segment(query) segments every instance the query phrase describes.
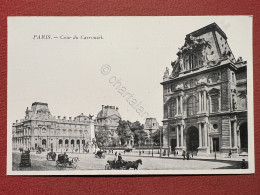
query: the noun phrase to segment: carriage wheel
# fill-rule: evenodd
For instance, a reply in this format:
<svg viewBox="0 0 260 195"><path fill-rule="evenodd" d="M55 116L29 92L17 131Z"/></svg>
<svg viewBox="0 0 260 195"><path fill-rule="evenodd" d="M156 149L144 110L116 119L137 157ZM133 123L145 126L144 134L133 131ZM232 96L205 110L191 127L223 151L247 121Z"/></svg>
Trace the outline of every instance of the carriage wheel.
<svg viewBox="0 0 260 195"><path fill-rule="evenodd" d="M112 169L111 166L112 165L106 164L105 166L105 170L111 170Z"/></svg>

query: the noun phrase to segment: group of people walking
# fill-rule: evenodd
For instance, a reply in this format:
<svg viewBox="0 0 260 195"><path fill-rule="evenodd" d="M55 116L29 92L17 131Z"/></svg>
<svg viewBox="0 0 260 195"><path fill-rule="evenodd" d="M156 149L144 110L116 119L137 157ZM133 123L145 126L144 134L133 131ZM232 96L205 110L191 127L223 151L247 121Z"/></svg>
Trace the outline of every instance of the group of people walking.
<svg viewBox="0 0 260 195"><path fill-rule="evenodd" d="M189 159L193 158L193 153L190 153L188 150L187 153L184 149L182 155L183 156L183 160L186 160L184 159L191 160Z"/></svg>

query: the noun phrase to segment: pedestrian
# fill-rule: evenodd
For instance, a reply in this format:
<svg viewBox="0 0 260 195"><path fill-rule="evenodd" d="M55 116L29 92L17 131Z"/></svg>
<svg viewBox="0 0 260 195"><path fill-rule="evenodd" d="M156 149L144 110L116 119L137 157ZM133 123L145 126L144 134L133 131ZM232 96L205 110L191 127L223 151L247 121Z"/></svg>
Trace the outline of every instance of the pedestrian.
<svg viewBox="0 0 260 195"><path fill-rule="evenodd" d="M113 155L113 151L112 149L112 153Z"/></svg>
<svg viewBox="0 0 260 195"><path fill-rule="evenodd" d="M187 160L190 160L190 155L189 151L187 151L186 156L187 156Z"/></svg>
<svg viewBox="0 0 260 195"><path fill-rule="evenodd" d="M178 157L178 150L176 154L177 154Z"/></svg>
<svg viewBox="0 0 260 195"><path fill-rule="evenodd" d="M124 153L125 155L125 151L124 149Z"/></svg>
<svg viewBox="0 0 260 195"><path fill-rule="evenodd" d="M185 160L186 156L185 151L184 149L182 155L183 156L183 160Z"/></svg>
<svg viewBox="0 0 260 195"><path fill-rule="evenodd" d="M117 156L117 150L115 153L115 156Z"/></svg>
<svg viewBox="0 0 260 195"><path fill-rule="evenodd" d="M228 157L231 158L232 158L232 152L233 151L229 150Z"/></svg>
<svg viewBox="0 0 260 195"><path fill-rule="evenodd" d="M242 169L246 169L246 164L245 159L242 159L241 168Z"/></svg>
<svg viewBox="0 0 260 195"><path fill-rule="evenodd" d="M141 155L141 151L139 151L139 155Z"/></svg>

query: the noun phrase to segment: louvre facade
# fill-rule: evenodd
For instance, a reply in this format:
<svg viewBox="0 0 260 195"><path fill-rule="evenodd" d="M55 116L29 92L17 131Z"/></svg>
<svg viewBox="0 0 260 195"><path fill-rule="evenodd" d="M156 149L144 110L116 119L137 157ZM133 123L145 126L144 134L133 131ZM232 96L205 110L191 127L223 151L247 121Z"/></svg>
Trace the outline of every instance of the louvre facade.
<svg viewBox="0 0 260 195"><path fill-rule="evenodd" d="M163 146L165 150L171 152L175 151L180 153L184 150L199 154L208 154L217 152L223 154L230 152L239 154L248 152L247 104L247 62L240 57L236 60L228 44L226 35L216 23L213 23L187 35L186 36L184 45L180 48L177 54L177 59L171 63L172 67L171 72L167 67L164 75L162 84L163 88L164 117L163 122Z"/></svg>
<svg viewBox="0 0 260 195"><path fill-rule="evenodd" d="M95 137L94 130L94 122L91 116L85 116L83 113L73 119L70 116L68 119L65 117L61 118L60 116L56 117L52 116L47 103L35 102L31 105L31 109L27 108L25 112L25 118L19 121L18 120L12 125L12 129L13 149L17 149L21 148L26 149L34 149L38 147L49 148L53 149L53 151L61 151L78 152L82 152L84 148L93 146L93 142L92 142Z"/></svg>

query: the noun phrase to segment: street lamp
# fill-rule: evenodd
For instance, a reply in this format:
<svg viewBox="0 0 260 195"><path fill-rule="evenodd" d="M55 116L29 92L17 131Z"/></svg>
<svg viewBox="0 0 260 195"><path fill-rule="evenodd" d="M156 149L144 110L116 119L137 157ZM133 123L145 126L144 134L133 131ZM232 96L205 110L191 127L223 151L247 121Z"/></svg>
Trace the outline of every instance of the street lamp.
<svg viewBox="0 0 260 195"><path fill-rule="evenodd" d="M160 139L160 158L161 156L162 149L161 144L161 128L159 128L159 131L160 135L159 133Z"/></svg>
<svg viewBox="0 0 260 195"><path fill-rule="evenodd" d="M216 140L214 140L215 152L215 161L216 159Z"/></svg>

